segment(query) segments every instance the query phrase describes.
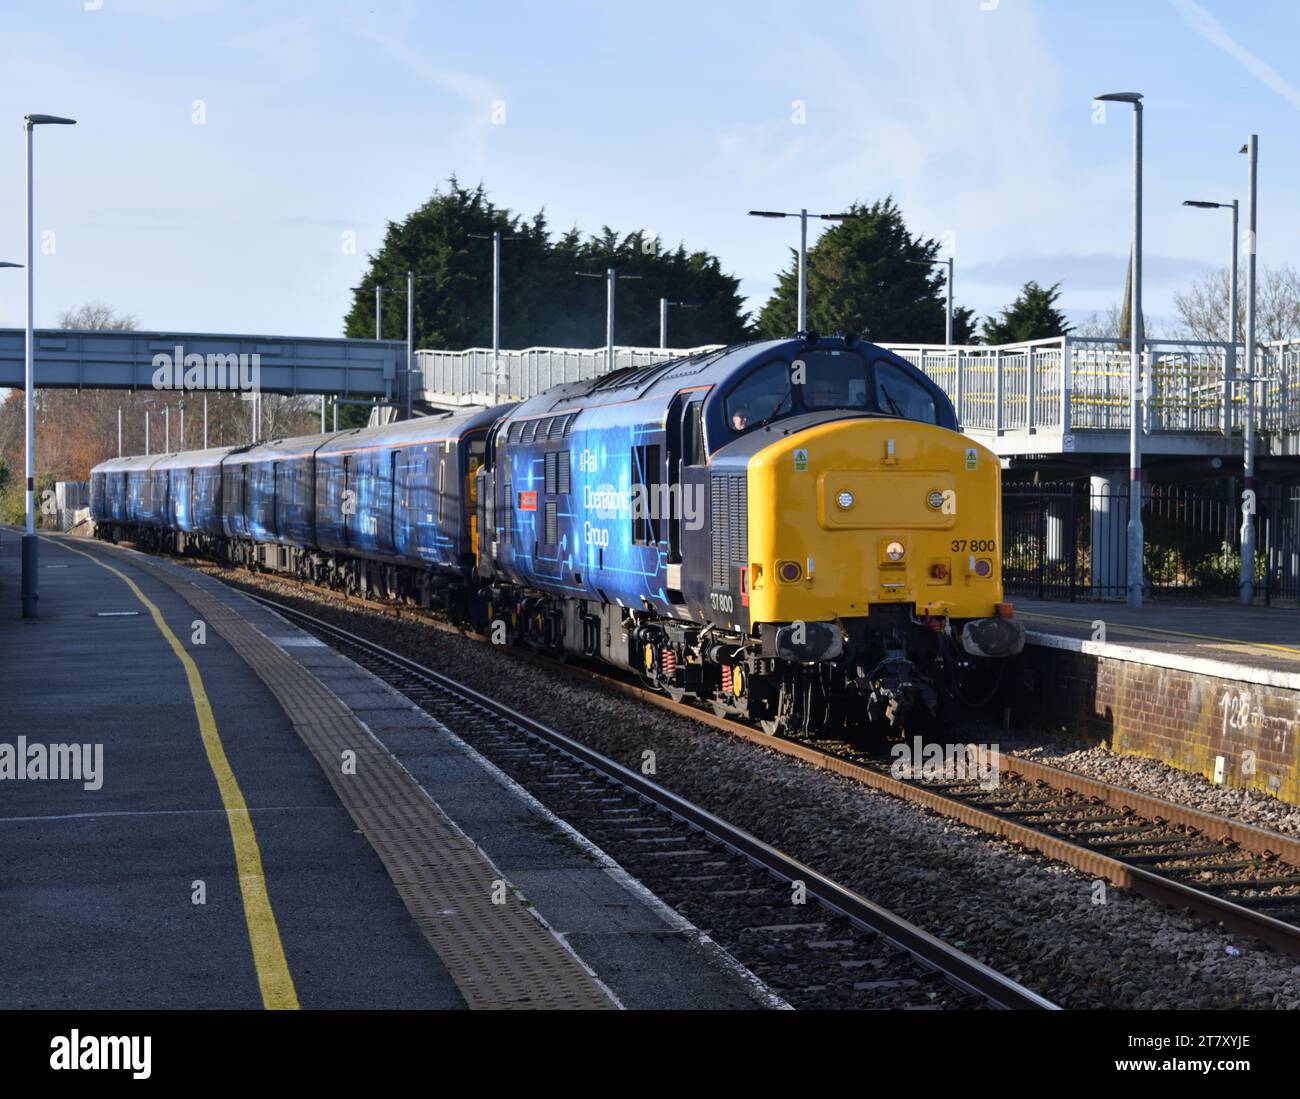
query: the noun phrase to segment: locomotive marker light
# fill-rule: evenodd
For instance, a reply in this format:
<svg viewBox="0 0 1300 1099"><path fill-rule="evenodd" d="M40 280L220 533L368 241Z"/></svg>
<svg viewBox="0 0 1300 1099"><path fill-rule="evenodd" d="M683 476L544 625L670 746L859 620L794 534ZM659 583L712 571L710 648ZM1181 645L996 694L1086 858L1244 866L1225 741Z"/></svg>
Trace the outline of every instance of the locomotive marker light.
<svg viewBox="0 0 1300 1099"><path fill-rule="evenodd" d="M1131 265L1130 372L1130 485L1129 494L1127 606L1140 607L1143 601L1144 534L1141 515L1142 485L1140 419L1141 362L1143 333L1141 299L1142 199L1142 159L1143 95L1135 92L1120 92L1095 96L1094 101L1130 103L1134 110L1133 149L1133 231Z"/></svg>
<svg viewBox="0 0 1300 1099"><path fill-rule="evenodd" d="M927 505L934 510L940 510L943 506L945 500L945 496L943 492L937 489L931 491L927 497Z"/></svg>
<svg viewBox="0 0 1300 1099"><path fill-rule="evenodd" d="M851 491L846 490L839 493L837 500L837 506L843 510L847 510L853 507L855 499Z"/></svg>
<svg viewBox="0 0 1300 1099"><path fill-rule="evenodd" d="M27 234L25 352L24 387L26 502L25 531L21 541L21 584L22 618L36 617L37 593L38 544L34 531L34 457L33 282L33 172L32 159L34 126L47 124L76 125L75 120L51 115L31 114L25 116L26 146L26 220Z"/></svg>
<svg viewBox="0 0 1300 1099"><path fill-rule="evenodd" d="M800 246L798 256L798 286L796 331L802 333L808 331L807 318L807 223L809 216L807 209L801 209L798 213L752 210L748 212L749 216L772 218L796 217L800 219ZM823 220L841 221L856 215L852 213L810 215Z"/></svg>

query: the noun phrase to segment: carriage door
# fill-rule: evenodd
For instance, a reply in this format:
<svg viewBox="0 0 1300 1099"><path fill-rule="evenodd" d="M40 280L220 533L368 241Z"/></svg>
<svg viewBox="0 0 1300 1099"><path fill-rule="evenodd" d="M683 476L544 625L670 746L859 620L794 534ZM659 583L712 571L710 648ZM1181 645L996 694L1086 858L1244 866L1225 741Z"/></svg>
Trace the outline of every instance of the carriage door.
<svg viewBox="0 0 1300 1099"><path fill-rule="evenodd" d="M674 603L683 602L681 573L684 556L691 557L695 551L693 535L702 527L701 505L703 493L703 477L692 475L692 465L697 459L697 449L702 453L702 439L700 421L701 400L689 400L690 394L679 394L672 403L666 421L667 486L666 502L671 510L668 519L668 595Z"/></svg>
<svg viewBox="0 0 1300 1099"><path fill-rule="evenodd" d="M683 403L678 430L679 456L671 475L677 488L677 517L672 527L677 533L679 556L676 560L694 563L693 570L675 586L686 602L708 603L708 571L702 564L710 560L711 542L705 519L708 471L702 415L703 394L691 394L692 399Z"/></svg>
<svg viewBox="0 0 1300 1099"><path fill-rule="evenodd" d="M353 531L357 509L357 502L355 490L352 483L352 454L343 454L343 481L340 496L340 505L342 516L342 540L345 547L353 545Z"/></svg>

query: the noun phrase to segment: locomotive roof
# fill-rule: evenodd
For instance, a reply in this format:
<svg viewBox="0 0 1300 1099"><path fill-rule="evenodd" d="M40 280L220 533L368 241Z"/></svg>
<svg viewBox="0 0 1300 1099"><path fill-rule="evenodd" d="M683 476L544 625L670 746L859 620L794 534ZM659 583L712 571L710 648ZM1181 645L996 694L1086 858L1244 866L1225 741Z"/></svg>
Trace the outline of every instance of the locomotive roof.
<svg viewBox="0 0 1300 1099"><path fill-rule="evenodd" d="M514 411L515 415L524 416L625 402L655 395L670 396L683 389L715 386L763 362L776 358L796 359L801 352L813 350L852 350L888 359L909 372L925 378L913 365L886 349L862 340L837 335L828 337L755 340L648 366L627 368L587 380L558 385L519 405Z"/></svg>

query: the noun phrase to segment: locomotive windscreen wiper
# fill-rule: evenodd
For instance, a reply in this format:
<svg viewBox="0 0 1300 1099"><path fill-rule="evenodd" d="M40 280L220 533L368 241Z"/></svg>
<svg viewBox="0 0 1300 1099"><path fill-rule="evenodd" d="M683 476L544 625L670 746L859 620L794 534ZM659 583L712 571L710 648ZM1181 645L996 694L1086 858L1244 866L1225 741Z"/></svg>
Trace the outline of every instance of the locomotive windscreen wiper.
<svg viewBox="0 0 1300 1099"><path fill-rule="evenodd" d="M792 394L791 390L787 387L787 391L782 397L768 415L759 423L758 427L766 427L771 421L780 411L783 405L791 398Z"/></svg>
<svg viewBox="0 0 1300 1099"><path fill-rule="evenodd" d="M901 408L889 393L883 383L879 383L879 390L886 400L891 411L900 418L907 418Z"/></svg>

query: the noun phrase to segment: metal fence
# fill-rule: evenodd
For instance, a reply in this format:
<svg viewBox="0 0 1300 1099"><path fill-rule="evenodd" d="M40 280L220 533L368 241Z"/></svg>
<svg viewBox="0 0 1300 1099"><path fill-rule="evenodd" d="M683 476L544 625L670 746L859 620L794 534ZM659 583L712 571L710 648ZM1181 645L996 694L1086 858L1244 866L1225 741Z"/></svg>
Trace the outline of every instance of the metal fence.
<svg viewBox="0 0 1300 1099"><path fill-rule="evenodd" d="M936 380L954 403L962 430L1003 434L1044 431L1128 431L1130 410L1130 352L1126 342L1096 337L1068 336L998 347L885 344ZM1149 340L1144 345L1142 374L1146 397L1142 404L1143 428L1147 433L1228 434L1241 431L1245 416L1247 381L1237 367L1244 364L1244 348L1230 343L1186 340ZM1300 432L1300 342L1275 342L1258 346L1255 372L1257 425L1262 432Z"/></svg>
<svg viewBox="0 0 1300 1099"><path fill-rule="evenodd" d="M1126 596L1129 498L1127 484L1090 481L1044 484L1006 483L1003 490L1003 578L1008 594L1061 600L1117 599ZM1234 597L1239 590L1241 505L1230 485L1148 484L1143 498L1144 578L1148 597ZM1263 602L1300 600L1300 487L1268 484L1257 491L1256 534L1256 595Z"/></svg>
<svg viewBox="0 0 1300 1099"><path fill-rule="evenodd" d="M1130 355L1127 343L1107 338L1068 336L1003 346L884 345L932 376L954 402L961 430L1006 435L1048 432L1127 431L1129 423ZM1182 340L1148 340L1143 353L1143 431L1154 434L1227 435L1241 432L1245 417L1244 349L1231 343ZM502 351L495 368L491 349L416 350L418 381L426 398L442 405L487 405L496 393L500 400L526 399L560 383L595 378L607 372L606 349L536 348ZM1260 344L1255 369L1257 427L1263 433L1300 432L1300 342ZM706 350L713 346L689 349L616 347L614 369L650 364Z"/></svg>
<svg viewBox="0 0 1300 1099"><path fill-rule="evenodd" d="M501 402L527 399L561 383L592 379L609 372L606 348L582 349L535 347L522 350L501 350L495 366L491 348L472 348L462 351L416 350L417 372L422 379L425 398L442 405L490 405L494 397ZM718 344L685 349L614 347L614 369L645 366L714 349Z"/></svg>

